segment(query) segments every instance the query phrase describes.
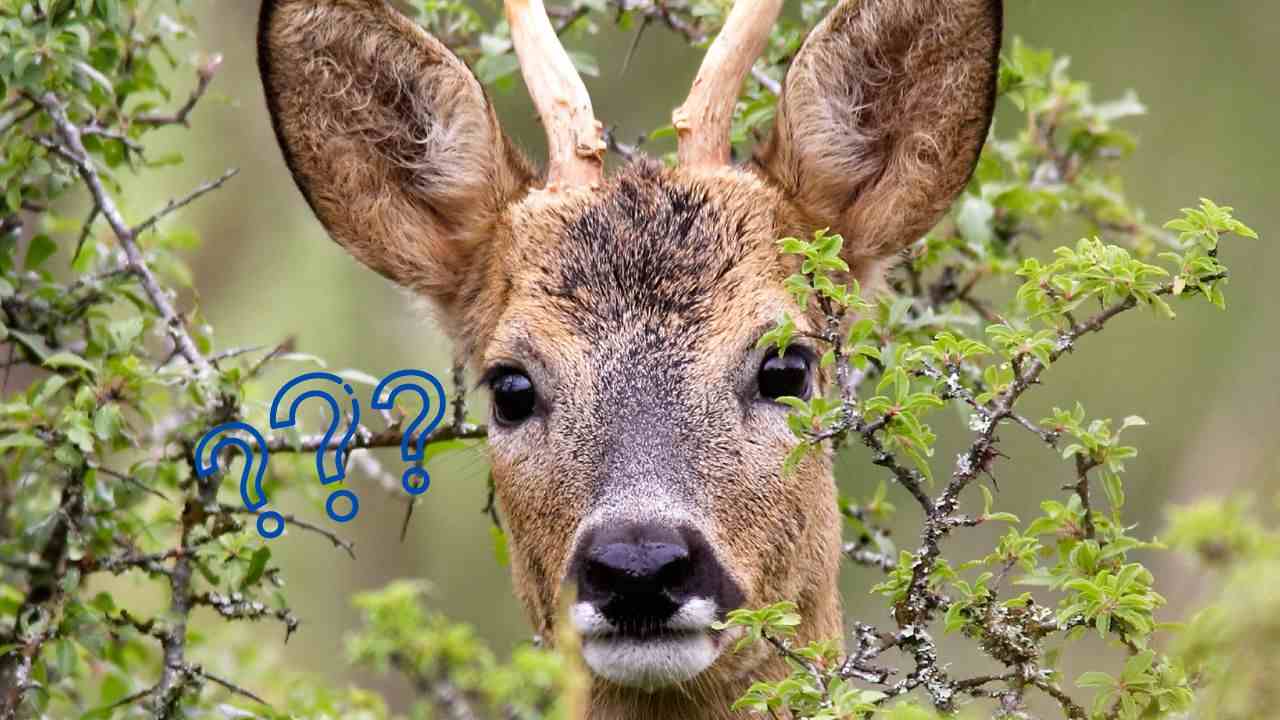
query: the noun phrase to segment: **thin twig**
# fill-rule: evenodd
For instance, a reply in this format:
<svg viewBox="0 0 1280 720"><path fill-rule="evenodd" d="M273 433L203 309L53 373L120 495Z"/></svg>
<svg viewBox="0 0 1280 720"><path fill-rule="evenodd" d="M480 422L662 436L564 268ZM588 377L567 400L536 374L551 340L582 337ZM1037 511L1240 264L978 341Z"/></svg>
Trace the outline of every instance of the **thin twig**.
<svg viewBox="0 0 1280 720"><path fill-rule="evenodd" d="M197 85L185 103L175 112L171 114L145 114L133 118L133 123L152 126L163 126L176 124L189 127L189 116L204 95L222 62L221 54L215 54L202 66L197 71Z"/></svg>
<svg viewBox="0 0 1280 720"><path fill-rule="evenodd" d="M765 73L758 63L751 68L751 75L758 83L772 94L778 97L781 93L781 84Z"/></svg>
<svg viewBox="0 0 1280 720"><path fill-rule="evenodd" d="M1083 454L1077 453L1075 457L1075 464L1077 476L1077 481L1072 488L1081 501L1085 539L1093 539L1097 536L1090 496L1089 472L1098 466L1097 462L1087 457Z"/></svg>
<svg viewBox="0 0 1280 720"><path fill-rule="evenodd" d="M254 693L227 680L213 674L196 665L188 665L190 671L196 675L214 683L234 693L252 700L264 706L271 707L270 703Z"/></svg>
<svg viewBox="0 0 1280 720"><path fill-rule="evenodd" d="M289 438L280 436L266 437L269 453L298 453L309 454L321 449L331 450L339 448L340 439L334 438L325 443L322 434L301 437L296 443ZM346 446L348 450L375 448L399 448L405 435L398 427L376 432L371 431L361 426ZM484 439L487 435L486 426L464 423L461 428L456 429L451 426L440 426L433 431L426 440L428 444L441 441L461 439Z"/></svg>
<svg viewBox="0 0 1280 720"><path fill-rule="evenodd" d="M352 559L356 559L353 542L346 540L324 528L302 520L291 514L281 513L280 515L287 527L297 527L317 534L327 539L336 547L345 551ZM235 515L257 516L258 512L234 505L222 504L219 507L222 512Z"/></svg>
<svg viewBox="0 0 1280 720"><path fill-rule="evenodd" d="M159 220L171 213L188 205L202 196L220 188L228 180L238 174L239 169L233 168L226 171L217 179L203 183L181 199L171 199L166 206L132 229L132 232L135 237L154 227Z"/></svg>

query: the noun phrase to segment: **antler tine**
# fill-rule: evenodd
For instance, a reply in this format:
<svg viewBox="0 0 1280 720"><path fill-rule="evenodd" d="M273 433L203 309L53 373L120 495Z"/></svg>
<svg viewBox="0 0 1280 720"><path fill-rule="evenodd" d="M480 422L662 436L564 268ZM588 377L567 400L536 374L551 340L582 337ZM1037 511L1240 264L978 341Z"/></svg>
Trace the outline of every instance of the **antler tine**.
<svg viewBox="0 0 1280 720"><path fill-rule="evenodd" d="M734 105L747 73L765 48L771 30L781 10L783 0L736 0L722 29L708 49L684 104L673 112L673 124L678 134L678 160L684 167L727 165L730 160L730 130Z"/></svg>
<svg viewBox="0 0 1280 720"><path fill-rule="evenodd" d="M605 150L602 125L595 118L587 90L551 24L541 0L504 0L505 12L523 76L548 138L549 163L547 189L598 183L603 176L603 154Z"/></svg>

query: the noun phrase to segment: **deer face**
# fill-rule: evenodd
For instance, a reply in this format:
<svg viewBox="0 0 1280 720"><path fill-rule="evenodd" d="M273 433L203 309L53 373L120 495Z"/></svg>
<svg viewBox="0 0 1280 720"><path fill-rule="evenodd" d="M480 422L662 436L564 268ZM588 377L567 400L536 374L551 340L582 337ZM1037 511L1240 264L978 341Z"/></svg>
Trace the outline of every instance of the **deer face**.
<svg viewBox="0 0 1280 720"><path fill-rule="evenodd" d="M361 262L433 301L463 357L491 390L490 456L502 513L507 522L516 590L540 632L550 631L565 600L602 698L677 685L681 694L722 698L760 668L763 656L725 654L729 638L710 629L729 610L791 599L801 607L803 639L838 637L841 625L835 587L841 537L828 458L814 455L784 477L781 463L796 442L777 397L821 392L817 346L798 341L783 357L756 345L785 310L806 330L819 328L824 319L793 303L782 284L797 268L777 254L776 239L828 227L844 235L851 274L874 285L886 259L929 229L966 183L991 120L1000 29L999 0L844 0L809 37L787 76L772 136L749 165L728 168L727 122L738 89L781 4L739 0L678 115L681 167L669 170L643 160L604 180L591 106L536 0L507 0L513 40L550 140L549 172L536 176L503 135L480 86L450 51L379 0L266 0L261 19L260 62L273 122L296 182L332 236Z"/></svg>
<svg viewBox="0 0 1280 720"><path fill-rule="evenodd" d="M490 442L496 486L510 533L518 592L544 630L554 617L564 590L573 591L572 621L583 637L585 660L598 675L621 684L648 686L688 680L712 664L729 638L708 632L728 609L802 596L817 576L828 586L834 579L839 538L832 483L820 463L785 480L778 470L795 440L787 428L780 395L806 396L816 390L816 351L797 343L783 359L755 346L784 310L798 312L781 286L785 275L775 247L780 196L759 179L733 170L701 176L637 164L578 201L556 201L550 219L541 197L535 195L512 211L513 253L525 271L507 281L506 300L481 362L494 395ZM553 242L541 243L534 227L554 223Z"/></svg>

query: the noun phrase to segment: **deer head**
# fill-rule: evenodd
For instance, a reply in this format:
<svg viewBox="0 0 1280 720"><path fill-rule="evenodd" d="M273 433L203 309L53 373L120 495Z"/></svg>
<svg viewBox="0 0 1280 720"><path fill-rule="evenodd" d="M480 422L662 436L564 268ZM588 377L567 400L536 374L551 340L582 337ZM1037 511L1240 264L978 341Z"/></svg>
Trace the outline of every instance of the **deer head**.
<svg viewBox="0 0 1280 720"><path fill-rule="evenodd" d="M841 536L829 457L812 456L784 477L781 462L797 441L776 398L820 391L815 349L799 341L782 356L756 346L784 310L813 332L824 320L792 302L782 283L796 268L778 254L775 239L827 227L843 235L852 276L873 285L895 254L930 229L965 185L990 125L1001 31L1001 0L843 0L809 36L787 74L772 134L750 163L731 167L728 131L735 98L780 9L781 0L739 0L706 57L687 101L675 114L680 164L675 169L640 160L605 179L600 128L587 95L538 0L505 0L513 41L550 144L546 172L534 171L503 133L479 82L446 47L380 0L265 0L260 21L260 67L275 131L298 186L333 238L364 264L432 302L463 358L492 391L489 447L499 503L509 531L515 589L536 627L549 637L562 598L573 596L570 619L581 636L599 717L645 712L684 717L722 712L756 672L770 672L768 653L727 654L728 638L709 628L730 609L792 599L804 617L801 639L838 638L842 626L836 587Z"/></svg>

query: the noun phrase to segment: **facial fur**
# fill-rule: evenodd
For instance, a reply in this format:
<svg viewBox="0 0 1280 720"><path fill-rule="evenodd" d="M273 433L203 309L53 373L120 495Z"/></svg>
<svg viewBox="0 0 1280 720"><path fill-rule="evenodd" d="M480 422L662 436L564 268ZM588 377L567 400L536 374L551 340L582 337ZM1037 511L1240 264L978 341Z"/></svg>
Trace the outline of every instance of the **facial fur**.
<svg viewBox="0 0 1280 720"><path fill-rule="evenodd" d="M785 425L786 407L759 397L754 380L765 351L755 348L760 336L786 311L809 323L782 288L788 269L780 263L775 239L788 231L779 195L750 173L727 170L708 176L667 171L649 163L633 165L589 197L558 199L538 194L511 208L507 256L520 273L492 279L484 304L495 305L493 337L476 354L480 371L501 365L526 371L537 389L539 411L514 429L494 423L489 439L497 494L509 529L516 587L538 629L549 633L561 602L571 554L585 529L638 520L688 526L702 533L740 589L745 607L800 597L811 612L823 611L823 631L835 630L834 599L816 596L815 589L834 587L839 543L834 491L824 459L790 477L781 475L782 460L797 441ZM746 669L741 658L727 658L723 672L739 675ZM746 316L719 311L730 304L752 309Z"/></svg>

